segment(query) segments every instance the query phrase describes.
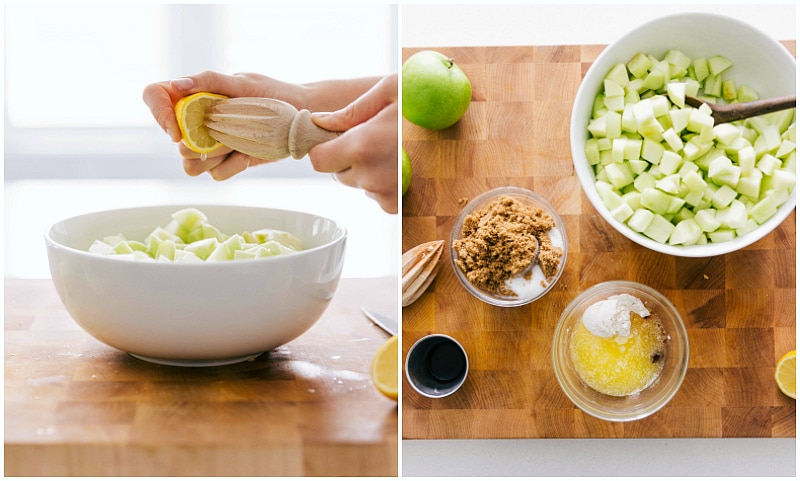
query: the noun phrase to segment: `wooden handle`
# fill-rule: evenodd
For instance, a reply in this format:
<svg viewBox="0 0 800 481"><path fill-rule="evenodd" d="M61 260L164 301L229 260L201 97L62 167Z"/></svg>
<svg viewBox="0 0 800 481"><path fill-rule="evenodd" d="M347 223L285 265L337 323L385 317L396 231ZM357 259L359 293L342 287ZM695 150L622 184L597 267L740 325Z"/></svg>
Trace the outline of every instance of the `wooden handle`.
<svg viewBox="0 0 800 481"><path fill-rule="evenodd" d="M335 132L324 129L314 124L311 118L311 113L307 110L303 109L296 114L289 129L288 142L289 151L294 159L301 159L315 146L319 144L333 139L339 136L342 132Z"/></svg>
<svg viewBox="0 0 800 481"><path fill-rule="evenodd" d="M731 104L729 111L725 112L725 121L728 122L766 114L796 107L796 95L791 95L782 97L770 98L735 104Z"/></svg>

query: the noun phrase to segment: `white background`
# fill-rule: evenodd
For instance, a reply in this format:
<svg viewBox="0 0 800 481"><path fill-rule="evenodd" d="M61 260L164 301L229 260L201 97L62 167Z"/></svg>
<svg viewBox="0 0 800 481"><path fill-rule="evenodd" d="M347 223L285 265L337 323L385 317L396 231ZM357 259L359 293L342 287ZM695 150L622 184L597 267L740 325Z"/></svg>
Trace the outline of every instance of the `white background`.
<svg viewBox="0 0 800 481"><path fill-rule="evenodd" d="M794 476L796 469L796 439L743 439L661 439L605 440L596 439L470 440L402 441L402 476L646 476ZM714 5L616 5L595 3L578 5L405 5L401 9L402 47L607 44L645 21L665 15L686 11L713 12L746 21L781 40L795 39L797 21L795 4L773 5L718 4Z"/></svg>

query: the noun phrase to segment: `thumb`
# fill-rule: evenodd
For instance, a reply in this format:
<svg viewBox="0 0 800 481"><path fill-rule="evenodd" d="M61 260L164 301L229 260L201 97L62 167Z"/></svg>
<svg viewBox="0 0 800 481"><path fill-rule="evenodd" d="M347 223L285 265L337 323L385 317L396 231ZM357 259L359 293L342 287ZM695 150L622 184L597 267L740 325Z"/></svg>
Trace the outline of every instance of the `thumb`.
<svg viewBox="0 0 800 481"><path fill-rule="evenodd" d="M350 104L343 108L334 112L320 112L312 113L312 121L321 128L332 131L341 132L348 130L372 118L389 105L397 101L397 76L393 75L383 78L371 88Z"/></svg>

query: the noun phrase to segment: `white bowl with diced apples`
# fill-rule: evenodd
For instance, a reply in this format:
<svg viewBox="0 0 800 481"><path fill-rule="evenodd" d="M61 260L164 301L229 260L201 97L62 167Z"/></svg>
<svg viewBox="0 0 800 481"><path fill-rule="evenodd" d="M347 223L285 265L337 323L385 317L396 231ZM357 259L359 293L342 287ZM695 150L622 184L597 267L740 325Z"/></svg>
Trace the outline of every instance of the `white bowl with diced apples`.
<svg viewBox="0 0 800 481"><path fill-rule="evenodd" d="M78 325L99 341L146 361L177 366L213 366L245 361L299 337L319 320L337 289L344 261L346 229L335 221L308 213L259 207L220 205L179 206L163 205L100 211L62 220L52 225L44 235L52 279L61 301Z"/></svg>
<svg viewBox="0 0 800 481"><path fill-rule="evenodd" d="M631 31L604 49L585 75L574 102L570 128L573 161L581 186L598 213L626 238L655 251L681 257L706 257L729 253L749 245L773 231L796 208L794 108L749 120L715 126L706 108L691 108L682 101L687 94L712 102L726 103L795 94L796 62L790 52L777 41L741 21L713 14L687 13L658 18Z"/></svg>

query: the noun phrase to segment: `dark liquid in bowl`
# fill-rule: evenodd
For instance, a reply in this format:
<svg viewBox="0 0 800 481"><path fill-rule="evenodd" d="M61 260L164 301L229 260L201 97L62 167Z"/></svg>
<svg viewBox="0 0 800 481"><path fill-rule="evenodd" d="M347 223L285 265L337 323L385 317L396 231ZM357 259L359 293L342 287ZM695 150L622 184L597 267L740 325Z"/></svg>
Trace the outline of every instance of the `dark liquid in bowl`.
<svg viewBox="0 0 800 481"><path fill-rule="evenodd" d="M463 354L458 346L450 342L440 342L430 350L428 361L428 370L433 377L441 381L449 381L458 378L464 371L466 367L466 362Z"/></svg>

